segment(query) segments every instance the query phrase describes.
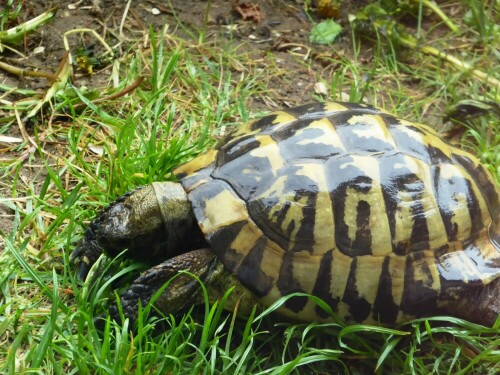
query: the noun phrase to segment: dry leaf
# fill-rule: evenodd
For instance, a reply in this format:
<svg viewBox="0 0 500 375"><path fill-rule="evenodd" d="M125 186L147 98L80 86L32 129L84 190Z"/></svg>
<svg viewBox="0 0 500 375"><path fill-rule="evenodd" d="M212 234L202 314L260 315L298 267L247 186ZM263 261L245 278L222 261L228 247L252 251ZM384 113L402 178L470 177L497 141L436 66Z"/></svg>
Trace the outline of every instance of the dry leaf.
<svg viewBox="0 0 500 375"><path fill-rule="evenodd" d="M260 22L264 18L264 14L261 9L260 6L253 3L248 3L244 2L240 4L238 0L234 0L232 4L232 8L237 14L241 16L243 20L248 21L250 20L256 22Z"/></svg>
<svg viewBox="0 0 500 375"><path fill-rule="evenodd" d="M317 82L314 86L314 90L316 94L326 96L328 92L327 87L323 82Z"/></svg>

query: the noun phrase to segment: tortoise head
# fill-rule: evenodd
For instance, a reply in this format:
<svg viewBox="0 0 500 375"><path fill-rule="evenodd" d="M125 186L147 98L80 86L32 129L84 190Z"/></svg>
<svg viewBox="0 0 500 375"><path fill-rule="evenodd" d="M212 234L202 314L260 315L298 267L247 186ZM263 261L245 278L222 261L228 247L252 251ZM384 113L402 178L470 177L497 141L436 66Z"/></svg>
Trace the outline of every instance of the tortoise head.
<svg viewBox="0 0 500 375"><path fill-rule="evenodd" d="M180 184L172 182L157 182L132 192L119 199L96 219L96 236L98 244L110 255L115 256L127 247L131 257L143 260L154 259L166 259L192 249L201 247L206 243L196 223L192 210L185 191Z"/></svg>

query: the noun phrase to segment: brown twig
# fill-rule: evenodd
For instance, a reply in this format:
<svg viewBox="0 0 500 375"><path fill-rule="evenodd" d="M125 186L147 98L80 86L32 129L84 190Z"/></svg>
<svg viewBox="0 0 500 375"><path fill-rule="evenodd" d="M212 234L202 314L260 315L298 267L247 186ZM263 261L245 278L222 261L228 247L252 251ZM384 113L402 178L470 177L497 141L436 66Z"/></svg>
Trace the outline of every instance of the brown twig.
<svg viewBox="0 0 500 375"><path fill-rule="evenodd" d="M15 75L23 77L24 76L40 77L45 78L49 80L54 81L55 77L55 75L49 72L37 71L28 70L16 67L0 61L0 69L1 69Z"/></svg>

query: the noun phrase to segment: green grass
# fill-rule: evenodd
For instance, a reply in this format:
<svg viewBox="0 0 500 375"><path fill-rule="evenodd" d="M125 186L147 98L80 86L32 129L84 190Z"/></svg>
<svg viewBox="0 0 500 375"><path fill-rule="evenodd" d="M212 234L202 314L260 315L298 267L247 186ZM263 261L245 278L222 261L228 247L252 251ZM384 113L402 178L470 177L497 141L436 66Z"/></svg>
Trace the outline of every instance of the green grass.
<svg viewBox="0 0 500 375"><path fill-rule="evenodd" d="M418 320L392 329L363 325L345 326L338 324L294 324L272 320L270 310L241 319L223 309L224 299L212 305L208 302L179 316L151 317L142 312L134 329L105 319L103 332L96 330L94 318L104 312L108 298L116 298L111 289L144 266L119 259L104 261L93 282L84 286L77 282L68 259L88 223L102 207L126 191L156 180L172 179L172 168L204 151L240 122L256 116L282 100L277 82L288 88L300 77L279 67L274 54L262 55L229 42L209 43L205 31L193 30L192 41L151 33L149 48L139 49L134 46L120 58L119 87L107 87L97 93L101 98L116 93L144 77L143 83L127 95L93 105L87 98L96 95L70 86L58 99L55 109L57 116L36 126L32 131L35 147L26 142L4 148L0 157L0 203L8 207L13 228L3 229L0 256L0 374L94 374L237 373L241 374L392 373L496 374L500 369L500 320L493 329L447 317ZM297 58L296 64L312 71L309 79L324 82L329 89L328 97L321 97L309 90L303 100L346 99L376 104L409 119L427 123L444 132L451 130L440 123L445 110L462 99L495 100L498 90L466 73L455 70L434 57L388 45L381 39L366 43L354 36L348 55L328 54L321 65ZM477 49L461 48L459 55L499 79L491 60L499 53L500 31L492 26L499 11L470 0L476 12L464 19L452 19L461 29L459 37L444 27L428 31L423 21L420 30L427 44L458 54L457 46L483 46ZM469 120L452 128L452 140L479 156L500 183L500 119L492 115ZM13 120L0 126L0 135L18 126ZM83 101L87 107L77 107Z"/></svg>
<svg viewBox="0 0 500 375"><path fill-rule="evenodd" d="M9 24L9 23L16 20L19 15L21 8L21 3L14 0L8 0L5 4L3 9L0 15L0 31L5 31L8 27L5 26Z"/></svg>

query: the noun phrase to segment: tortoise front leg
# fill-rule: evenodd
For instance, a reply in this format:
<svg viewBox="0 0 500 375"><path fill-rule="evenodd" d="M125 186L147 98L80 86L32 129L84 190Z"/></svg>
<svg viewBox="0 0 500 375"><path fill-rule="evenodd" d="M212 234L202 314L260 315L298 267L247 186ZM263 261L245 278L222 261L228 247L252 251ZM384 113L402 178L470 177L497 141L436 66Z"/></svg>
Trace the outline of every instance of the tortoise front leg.
<svg viewBox="0 0 500 375"><path fill-rule="evenodd" d="M211 249L200 249L191 251L168 260L147 270L132 283L129 289L120 296L120 301L124 317L134 321L137 317L139 304L143 306L147 305L153 296L168 282L169 283L154 303L156 307L166 315L176 313L186 308L204 302L199 281L192 276L198 277L203 282L209 284L219 277L224 271L223 265L217 260ZM109 309L112 318L119 321L118 307L114 302ZM178 274L184 270L190 273Z"/></svg>
<svg viewBox="0 0 500 375"><path fill-rule="evenodd" d="M178 313L194 305L202 304L204 300L200 280L205 286L211 303L223 297L226 292L232 287L232 292L225 301L224 309L231 311L237 310L238 315L249 315L254 308L262 308L261 301L235 277L228 272L217 258L211 249L206 248L188 252L168 260L147 270L131 284L130 288L119 297L124 317L133 322L137 317L139 305L146 306L154 295L168 282L169 283L154 302L155 307L166 315ZM116 303L112 303L109 309L110 316L117 321L121 321ZM179 274L180 270L189 272Z"/></svg>

